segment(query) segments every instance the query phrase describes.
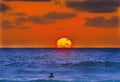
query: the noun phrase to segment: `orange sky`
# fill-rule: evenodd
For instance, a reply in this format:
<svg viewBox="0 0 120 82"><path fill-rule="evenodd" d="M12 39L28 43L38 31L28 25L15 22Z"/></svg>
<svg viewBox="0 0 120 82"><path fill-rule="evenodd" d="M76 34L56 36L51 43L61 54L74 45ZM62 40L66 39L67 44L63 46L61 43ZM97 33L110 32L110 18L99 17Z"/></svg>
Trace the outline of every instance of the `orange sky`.
<svg viewBox="0 0 120 82"><path fill-rule="evenodd" d="M102 17L106 20L110 20L113 17L117 17L119 13L120 9L120 7L117 12L103 13L93 13L85 11L77 11L73 9L62 5L62 6L53 2L10 2L4 1L3 3L11 8L10 10L0 13L2 16L2 21L8 21L11 23L4 23L8 25L9 26L2 26L0 33L1 34L0 38L1 38L0 47L38 47L42 48L55 47L57 39L64 37L65 37L69 38L72 42L73 44L73 48L90 47L120 47L120 27L118 26L109 27L109 26L103 23L99 25L87 25L86 23L87 19L91 19L91 20L95 18ZM51 13L53 14L58 13L56 14L60 16L55 17L51 15ZM25 18L21 20L17 20L20 18ZM63 17L64 18L59 18L59 17Z"/></svg>

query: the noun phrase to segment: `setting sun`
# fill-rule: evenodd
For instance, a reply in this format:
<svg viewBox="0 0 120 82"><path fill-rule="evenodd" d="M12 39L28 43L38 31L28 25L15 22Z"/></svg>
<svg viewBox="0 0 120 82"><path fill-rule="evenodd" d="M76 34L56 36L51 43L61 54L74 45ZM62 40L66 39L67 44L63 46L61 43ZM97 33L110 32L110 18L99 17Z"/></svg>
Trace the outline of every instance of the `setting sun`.
<svg viewBox="0 0 120 82"><path fill-rule="evenodd" d="M71 48L72 46L72 42L67 38L60 38L57 42L57 48Z"/></svg>

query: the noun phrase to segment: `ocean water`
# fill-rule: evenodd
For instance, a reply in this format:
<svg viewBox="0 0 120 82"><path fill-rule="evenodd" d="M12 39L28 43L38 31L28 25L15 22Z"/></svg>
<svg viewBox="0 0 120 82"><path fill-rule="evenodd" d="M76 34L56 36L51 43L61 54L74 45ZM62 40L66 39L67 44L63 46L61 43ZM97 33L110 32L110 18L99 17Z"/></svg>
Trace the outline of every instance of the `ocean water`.
<svg viewBox="0 0 120 82"><path fill-rule="evenodd" d="M120 49L24 49L26 48L21 49L17 48L18 49L12 49L6 48L8 49L0 49L0 82L120 82ZM51 78L48 78L50 73L53 73L55 77L50 79Z"/></svg>

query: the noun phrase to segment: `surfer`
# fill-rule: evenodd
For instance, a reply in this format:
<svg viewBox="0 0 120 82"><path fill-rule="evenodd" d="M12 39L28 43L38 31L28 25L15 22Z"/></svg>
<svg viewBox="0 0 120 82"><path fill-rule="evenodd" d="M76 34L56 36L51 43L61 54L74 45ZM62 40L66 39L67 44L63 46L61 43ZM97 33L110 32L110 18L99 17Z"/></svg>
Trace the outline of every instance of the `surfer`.
<svg viewBox="0 0 120 82"><path fill-rule="evenodd" d="M53 72L52 74L51 72L49 78L54 78Z"/></svg>

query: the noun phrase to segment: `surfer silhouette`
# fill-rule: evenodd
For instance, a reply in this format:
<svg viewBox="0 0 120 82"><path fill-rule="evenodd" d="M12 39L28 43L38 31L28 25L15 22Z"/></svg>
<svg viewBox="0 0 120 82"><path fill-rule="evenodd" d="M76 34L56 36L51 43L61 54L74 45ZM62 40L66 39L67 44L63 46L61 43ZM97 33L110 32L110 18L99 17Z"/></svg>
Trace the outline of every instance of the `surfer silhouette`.
<svg viewBox="0 0 120 82"><path fill-rule="evenodd" d="M52 74L51 72L49 78L54 78L53 72Z"/></svg>

